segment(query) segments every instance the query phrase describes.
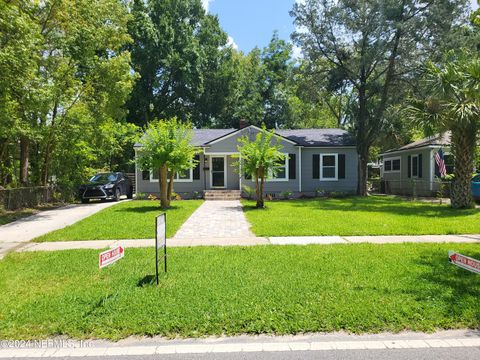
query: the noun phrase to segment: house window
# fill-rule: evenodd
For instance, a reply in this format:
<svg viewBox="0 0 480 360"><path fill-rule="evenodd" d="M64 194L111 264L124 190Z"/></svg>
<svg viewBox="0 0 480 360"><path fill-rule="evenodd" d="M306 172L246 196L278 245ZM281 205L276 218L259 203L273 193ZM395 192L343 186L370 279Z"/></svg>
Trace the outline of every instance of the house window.
<svg viewBox="0 0 480 360"><path fill-rule="evenodd" d="M454 172L455 167L454 156L450 154L446 155L444 155L444 158L446 170L447 174L453 174Z"/></svg>
<svg viewBox="0 0 480 360"><path fill-rule="evenodd" d="M390 158L386 160L384 160L384 172L400 172L401 163L401 159L399 157L397 158Z"/></svg>
<svg viewBox="0 0 480 360"><path fill-rule="evenodd" d="M411 169L412 177L418 177L419 171L419 166L418 155L413 155L411 159Z"/></svg>
<svg viewBox="0 0 480 360"><path fill-rule="evenodd" d="M321 154L320 159L320 180L338 180L338 154Z"/></svg>
<svg viewBox="0 0 480 360"><path fill-rule="evenodd" d="M192 180L192 176L193 170L191 167L190 169L181 171L176 173L174 181L177 182L191 182ZM150 172L150 181L154 182L158 182L159 180L159 173L158 169L157 169ZM170 175L168 172L168 177L169 179Z"/></svg>
<svg viewBox="0 0 480 360"><path fill-rule="evenodd" d="M267 177L268 182L269 181L288 181L288 175L287 177L288 171L288 154L282 154L284 155L284 159L283 163L279 164L278 165L274 167L276 171L270 171Z"/></svg>

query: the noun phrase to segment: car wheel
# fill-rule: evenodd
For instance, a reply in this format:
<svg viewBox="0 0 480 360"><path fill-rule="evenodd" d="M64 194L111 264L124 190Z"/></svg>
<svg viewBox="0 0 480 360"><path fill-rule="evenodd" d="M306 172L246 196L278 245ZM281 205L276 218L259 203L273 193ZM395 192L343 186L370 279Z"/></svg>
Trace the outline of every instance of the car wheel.
<svg viewBox="0 0 480 360"><path fill-rule="evenodd" d="M119 188L116 188L115 191L115 197L114 199L115 201L119 201L120 200L121 192Z"/></svg>
<svg viewBox="0 0 480 360"><path fill-rule="evenodd" d="M130 187L128 192L127 193L127 197L128 199L132 199L133 197L133 187Z"/></svg>
<svg viewBox="0 0 480 360"><path fill-rule="evenodd" d="M85 204L89 203L89 199L82 198L81 201L84 205Z"/></svg>

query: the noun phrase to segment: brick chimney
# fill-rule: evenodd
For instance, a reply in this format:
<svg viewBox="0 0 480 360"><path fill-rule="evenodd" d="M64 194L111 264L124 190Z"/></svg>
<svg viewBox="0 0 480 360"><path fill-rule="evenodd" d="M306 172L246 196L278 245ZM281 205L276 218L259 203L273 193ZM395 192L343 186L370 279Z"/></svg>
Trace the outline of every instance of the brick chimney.
<svg viewBox="0 0 480 360"><path fill-rule="evenodd" d="M239 129L242 129L248 126L248 123L246 119L240 119L239 122Z"/></svg>

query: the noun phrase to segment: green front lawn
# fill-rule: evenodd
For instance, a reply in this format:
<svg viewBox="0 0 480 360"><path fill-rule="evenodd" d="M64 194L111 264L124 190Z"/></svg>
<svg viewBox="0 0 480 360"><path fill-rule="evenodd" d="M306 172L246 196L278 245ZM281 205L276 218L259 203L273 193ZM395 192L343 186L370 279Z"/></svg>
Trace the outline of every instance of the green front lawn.
<svg viewBox="0 0 480 360"><path fill-rule="evenodd" d="M123 202L103 210L93 215L70 226L52 232L35 239L34 241L42 242L49 241L88 240L129 239L147 239L155 237L155 217L162 212L158 201L144 200L136 200L128 202ZM203 200L183 200L181 201L172 201L171 208L165 211L167 215L167 237L172 237L179 228L201 204Z"/></svg>
<svg viewBox="0 0 480 360"><path fill-rule="evenodd" d="M394 197L376 196L371 196L366 198L354 197L339 199L308 199L266 202L266 209L256 209L254 201L243 201L245 214L252 225L252 231L258 236L299 236L332 235L346 236L351 235L410 235L433 234L467 234L480 233L480 209L462 210L455 210L446 205L442 205L423 202L409 201Z"/></svg>
<svg viewBox="0 0 480 360"><path fill-rule="evenodd" d="M419 331L432 331L436 329L477 328L480 324L480 277L447 263L447 251L451 249L480 259L480 250L476 244L395 244L386 245L356 244L358 245L221 247L176 248L169 250L169 274L162 276L159 288L149 283L154 273L154 249L126 249L125 258L105 269L98 270L98 250L82 250L9 254L0 264L0 338L9 339L43 338L63 335L76 338L101 338L118 339L133 335L194 336L272 333L289 334L308 332L327 332L343 330L356 333L410 330Z"/></svg>

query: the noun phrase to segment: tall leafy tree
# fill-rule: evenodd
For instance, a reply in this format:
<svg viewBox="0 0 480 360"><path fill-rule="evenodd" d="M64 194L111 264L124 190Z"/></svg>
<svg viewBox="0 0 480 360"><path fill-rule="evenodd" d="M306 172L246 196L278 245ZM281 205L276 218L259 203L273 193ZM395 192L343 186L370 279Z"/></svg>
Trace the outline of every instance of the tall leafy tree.
<svg viewBox="0 0 480 360"><path fill-rule="evenodd" d="M306 58L316 62L320 59L329 63L330 89L343 89L350 99L347 113L352 130L355 135L359 157L358 176L359 180L357 192L361 195L367 195L367 165L371 146L386 126L385 110L392 104L392 94L399 83L417 77L423 63L445 39L455 23L462 23L467 6L465 0L440 0L436 1L404 0L307 0L303 3L296 3L291 12L298 30L293 34L293 39L301 46Z"/></svg>
<svg viewBox="0 0 480 360"><path fill-rule="evenodd" d="M469 208L473 206L473 201L470 186L471 177L474 169L478 135L478 131L480 127L480 57L469 54L456 54L451 53L444 64L440 65L429 63L427 67L426 80L426 97L413 100L413 104L409 108L409 112L418 123L428 128L443 131L451 131L451 144L452 152L455 158L455 177L452 188L451 197L451 203L453 208Z"/></svg>
<svg viewBox="0 0 480 360"><path fill-rule="evenodd" d="M285 155L279 151L282 147L274 136L274 132L267 130L264 125L262 130L257 133L252 140L247 134L238 139L239 143L238 147L239 153L238 157L239 159L236 164L240 171L252 177L255 181L256 193L256 208L264 208L264 188L265 178L270 174L275 174L276 167L283 163Z"/></svg>
<svg viewBox="0 0 480 360"><path fill-rule="evenodd" d="M176 172L186 170L195 165L194 161L194 157L198 150L191 143L193 132L190 125L179 121L175 118L167 120L155 120L150 122L147 127L145 133L139 141L142 146L141 150L139 150L138 163L143 170L158 171L159 177L160 205L164 209L169 208L171 196L173 189L173 181Z"/></svg>
<svg viewBox="0 0 480 360"><path fill-rule="evenodd" d="M203 98L198 94L204 94L205 76L214 74L220 67L218 61L223 57L223 52L220 48L226 44L228 38L220 28L217 17L205 13L200 0L134 0L131 8L132 18L128 26L133 41L129 48L132 54L133 68L140 76L134 87L128 106L130 121L142 125L154 118L177 117L184 120L190 118L197 101ZM201 115L210 115L212 109L201 109ZM215 84L210 85L207 91L216 92Z"/></svg>

